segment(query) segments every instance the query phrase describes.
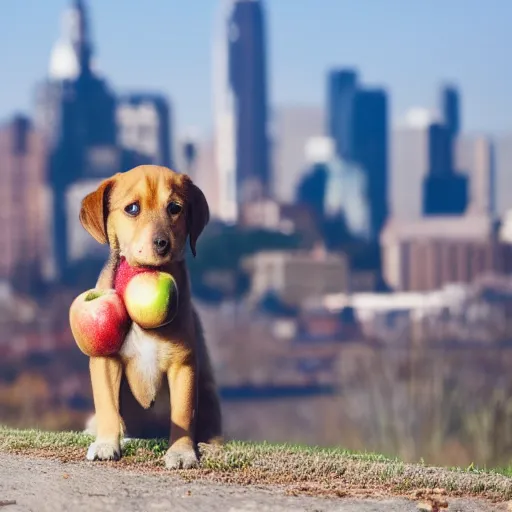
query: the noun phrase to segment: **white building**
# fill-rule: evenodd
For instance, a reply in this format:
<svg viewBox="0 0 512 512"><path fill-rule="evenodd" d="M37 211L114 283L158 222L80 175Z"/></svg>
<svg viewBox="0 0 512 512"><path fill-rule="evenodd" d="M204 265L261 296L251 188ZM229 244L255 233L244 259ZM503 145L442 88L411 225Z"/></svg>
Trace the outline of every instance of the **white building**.
<svg viewBox="0 0 512 512"><path fill-rule="evenodd" d="M512 208L512 133L497 136L495 140L496 170L496 178L497 182L496 191L496 206L498 215L502 215L508 210Z"/></svg>
<svg viewBox="0 0 512 512"><path fill-rule="evenodd" d="M169 102L165 97L153 94L142 93L121 96L118 100L116 111L116 117L118 129L118 138L120 146L126 150L135 152L142 159L142 163L171 167L172 163L171 138L171 123Z"/></svg>
<svg viewBox="0 0 512 512"><path fill-rule="evenodd" d="M297 186L307 169L308 162L305 150L308 140L314 137L322 135L325 131L325 114L323 108L315 106L280 106L275 110L273 118L273 165L274 173L272 187L273 195L279 202L290 203L294 201Z"/></svg>
<svg viewBox="0 0 512 512"><path fill-rule="evenodd" d="M84 229L79 219L79 215L82 201L86 195L96 190L102 180L90 180L73 183L69 188L66 195L66 199L68 254L68 261L72 262L78 260L93 256L93 257L108 257L108 246L100 244Z"/></svg>
<svg viewBox="0 0 512 512"><path fill-rule="evenodd" d="M485 215L487 214L492 216L496 215L494 150L493 145L487 137L481 136L460 135L457 141L455 150L456 166L460 171L467 173L470 181L469 202L467 212L469 214Z"/></svg>
<svg viewBox="0 0 512 512"><path fill-rule="evenodd" d="M347 291L350 287L350 272L348 260L342 255L326 253L324 249L319 247L311 252L299 251L262 251L244 260L244 266L250 273L252 277L250 296L250 301L256 301L260 299L268 292L272 291L276 293L286 302L290 304L298 304L310 297L319 296L340 291Z"/></svg>
<svg viewBox="0 0 512 512"><path fill-rule="evenodd" d="M420 108L414 108L407 112L404 120L392 130L391 145L390 204L390 217L410 220L422 218L423 192L423 180L428 170L429 162L429 143L428 130L429 124L436 119L436 114L426 109Z"/></svg>

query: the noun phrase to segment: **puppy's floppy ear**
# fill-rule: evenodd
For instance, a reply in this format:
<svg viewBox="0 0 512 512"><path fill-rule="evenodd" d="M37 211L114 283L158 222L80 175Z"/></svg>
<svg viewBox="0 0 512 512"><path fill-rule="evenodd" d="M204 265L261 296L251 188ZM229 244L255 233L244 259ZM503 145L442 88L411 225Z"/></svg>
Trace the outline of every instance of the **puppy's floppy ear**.
<svg viewBox="0 0 512 512"><path fill-rule="evenodd" d="M207 224L208 224L210 216L209 211L209 207L205 196L201 190L190 180L188 180L187 192L188 208L187 214L188 218L189 241L191 250L194 257L196 256L196 244L197 240Z"/></svg>
<svg viewBox="0 0 512 512"><path fill-rule="evenodd" d="M109 178L101 183L95 191L89 194L82 200L79 218L82 225L91 236L97 241L102 244L108 244L108 238L107 229L108 205L109 195L114 184L115 178Z"/></svg>

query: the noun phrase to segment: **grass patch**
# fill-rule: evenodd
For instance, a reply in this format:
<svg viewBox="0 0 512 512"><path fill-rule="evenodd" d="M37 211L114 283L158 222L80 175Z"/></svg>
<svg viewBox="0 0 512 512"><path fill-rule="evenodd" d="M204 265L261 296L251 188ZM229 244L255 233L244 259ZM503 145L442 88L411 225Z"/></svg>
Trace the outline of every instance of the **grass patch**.
<svg viewBox="0 0 512 512"><path fill-rule="evenodd" d="M92 440L92 437L81 433L73 432L48 432L37 430L18 430L0 426L0 450L6 451L21 451L25 450L38 449L42 450L47 449L57 450L60 448L86 448Z"/></svg>
<svg viewBox="0 0 512 512"><path fill-rule="evenodd" d="M197 470L179 471L178 474L187 479L201 478L239 484L284 484L290 493L302 493L320 495L380 495L391 494L406 495L419 499L434 491L447 496L476 496L500 501L512 499L512 467L499 470L478 469L473 466L466 468L443 468L431 467L424 464L407 464L399 460L372 453L358 453L336 448L319 448L306 446L265 443L230 442L223 446L200 446L201 458L201 468ZM57 458L66 461L82 461L87 447L92 440L90 436L81 433L67 432L58 433L33 430L16 430L0 426L0 451ZM116 463L103 463L143 471L164 471L161 459L167 448L167 442L160 440L130 440L123 447L123 459Z"/></svg>

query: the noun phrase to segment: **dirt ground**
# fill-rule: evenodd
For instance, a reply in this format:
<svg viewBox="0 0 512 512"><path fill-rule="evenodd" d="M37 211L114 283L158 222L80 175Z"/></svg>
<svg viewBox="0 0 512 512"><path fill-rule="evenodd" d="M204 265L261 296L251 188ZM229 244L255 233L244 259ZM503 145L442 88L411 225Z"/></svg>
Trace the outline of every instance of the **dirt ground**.
<svg viewBox="0 0 512 512"><path fill-rule="evenodd" d="M226 512L249 511L289 511L328 512L333 511L356 512L418 512L420 502L401 498L326 498L287 495L284 486L244 486L207 482L199 480L188 482L169 473L159 473L151 474L105 466L96 463L80 462L65 463L55 460L0 453L0 512L52 512L69 511L73 512L116 511L132 512L157 510ZM448 498L448 511L470 512L507 511L507 504L495 505L480 500Z"/></svg>

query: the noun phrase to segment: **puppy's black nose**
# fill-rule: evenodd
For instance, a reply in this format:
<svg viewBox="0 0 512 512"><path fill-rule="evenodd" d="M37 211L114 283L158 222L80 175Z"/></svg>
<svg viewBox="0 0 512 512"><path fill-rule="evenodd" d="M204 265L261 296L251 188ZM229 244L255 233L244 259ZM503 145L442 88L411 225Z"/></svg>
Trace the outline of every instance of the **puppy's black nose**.
<svg viewBox="0 0 512 512"><path fill-rule="evenodd" d="M157 254L162 256L168 253L168 252L170 248L169 240L163 238L158 237L154 239L154 246L157 253Z"/></svg>

